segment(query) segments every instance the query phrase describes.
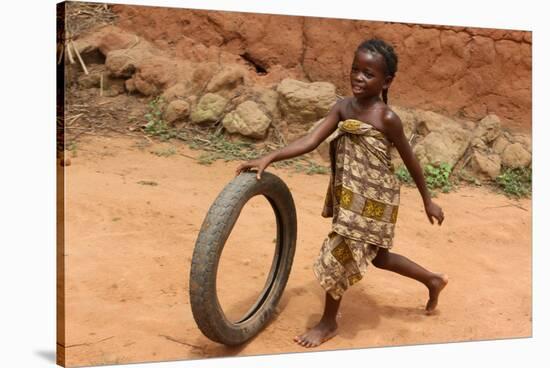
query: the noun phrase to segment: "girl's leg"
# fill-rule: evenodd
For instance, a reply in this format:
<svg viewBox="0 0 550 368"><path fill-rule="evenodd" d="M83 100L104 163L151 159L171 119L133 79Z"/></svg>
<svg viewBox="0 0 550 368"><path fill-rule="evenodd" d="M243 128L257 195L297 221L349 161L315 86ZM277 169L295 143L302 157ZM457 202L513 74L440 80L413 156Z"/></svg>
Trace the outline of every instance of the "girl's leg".
<svg viewBox="0 0 550 368"><path fill-rule="evenodd" d="M318 324L308 331L299 336L294 337L294 341L305 347L314 347L319 345L336 335L337 327L336 318L340 303L342 298L338 299L334 299L329 293L326 293L325 302L325 306L322 318Z"/></svg>
<svg viewBox="0 0 550 368"><path fill-rule="evenodd" d="M439 294L448 283L448 278L445 274L432 273L404 256L394 253L389 252L388 249L380 248L377 255L372 262L376 267L395 272L407 277L412 278L424 284L429 290L429 299L426 306L426 311L430 313L435 310L438 302L438 298Z"/></svg>

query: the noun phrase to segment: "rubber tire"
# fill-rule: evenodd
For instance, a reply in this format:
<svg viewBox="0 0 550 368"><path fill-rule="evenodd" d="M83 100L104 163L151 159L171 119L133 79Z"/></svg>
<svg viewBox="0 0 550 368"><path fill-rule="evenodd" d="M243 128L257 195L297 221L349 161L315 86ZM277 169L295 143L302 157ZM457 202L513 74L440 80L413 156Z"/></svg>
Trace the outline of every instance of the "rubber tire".
<svg viewBox="0 0 550 368"><path fill-rule="evenodd" d="M232 180L220 193L210 208L202 225L196 242L192 260L190 276L190 302L193 316L199 328L205 336L214 341L231 346L241 344L258 334L271 318L285 288L291 269L296 246L297 226L295 205L290 191L284 182L277 176L268 172L263 172L260 181L256 177L256 172L243 172ZM227 239L233 228L243 207L255 195L264 195L271 205L276 218L277 230L276 246L273 262L263 290L256 302L240 321L234 322L229 321L224 314L219 302L216 290L217 271L221 254Z"/></svg>

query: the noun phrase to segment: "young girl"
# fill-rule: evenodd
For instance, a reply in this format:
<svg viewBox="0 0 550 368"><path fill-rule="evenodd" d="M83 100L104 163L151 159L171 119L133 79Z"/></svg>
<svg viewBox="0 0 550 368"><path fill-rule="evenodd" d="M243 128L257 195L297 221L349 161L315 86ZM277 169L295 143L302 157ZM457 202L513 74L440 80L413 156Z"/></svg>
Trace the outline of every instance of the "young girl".
<svg viewBox="0 0 550 368"><path fill-rule="evenodd" d="M338 101L321 124L309 134L282 148L257 159L241 163L236 170L237 175L252 168L257 168L257 180L271 162L287 159L312 151L332 133L337 130L336 137L330 142L331 176L322 216L333 217L332 228L322 246L320 254L314 265L314 272L321 285L326 291L325 307L321 320L314 328L293 339L305 348L317 346L335 335L337 330L336 316L344 291L363 277L369 263L379 268L392 271L419 281L428 288L429 298L426 307L427 314L433 312L437 305L439 294L449 281L446 275L433 273L403 256L390 252L399 205L400 185L394 174L390 158L390 147L395 146L412 176L422 197L426 214L432 224L436 218L440 226L444 219L443 210L432 201L420 166L404 134L401 120L387 105L388 90L394 78L397 68L397 57L392 47L381 40L371 39L360 44L356 50L350 73L350 79L353 96Z"/></svg>

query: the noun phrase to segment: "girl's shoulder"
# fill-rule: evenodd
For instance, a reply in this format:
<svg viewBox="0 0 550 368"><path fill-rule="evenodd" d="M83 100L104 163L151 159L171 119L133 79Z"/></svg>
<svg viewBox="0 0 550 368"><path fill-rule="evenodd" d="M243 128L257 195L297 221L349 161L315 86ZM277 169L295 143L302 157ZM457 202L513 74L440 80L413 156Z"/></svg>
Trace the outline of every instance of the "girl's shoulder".
<svg viewBox="0 0 550 368"><path fill-rule="evenodd" d="M391 124L392 123L401 123L400 116L399 118L398 114L387 105L386 106L382 113L382 118L385 124L387 122Z"/></svg>

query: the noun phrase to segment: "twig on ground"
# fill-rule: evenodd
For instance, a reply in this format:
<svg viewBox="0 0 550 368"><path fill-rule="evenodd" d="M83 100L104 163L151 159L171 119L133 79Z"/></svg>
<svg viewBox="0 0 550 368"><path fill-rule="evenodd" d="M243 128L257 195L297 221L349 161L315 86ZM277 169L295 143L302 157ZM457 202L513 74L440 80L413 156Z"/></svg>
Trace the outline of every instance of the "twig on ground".
<svg viewBox="0 0 550 368"><path fill-rule="evenodd" d="M80 346L87 346L95 344L106 341L115 337L116 336L111 336L100 340L96 342L82 343L78 344L74 344L65 346L65 348L70 348Z"/></svg>
<svg viewBox="0 0 550 368"><path fill-rule="evenodd" d="M65 51L65 47L63 43L59 43L58 46L58 57L57 64L60 64L63 58L63 55Z"/></svg>
<svg viewBox="0 0 550 368"><path fill-rule="evenodd" d="M83 115L85 114L83 113L81 113L74 116L70 117L65 121L67 121L66 125L69 126L71 125Z"/></svg>
<svg viewBox="0 0 550 368"><path fill-rule="evenodd" d="M86 75L89 75L89 73L83 60L81 57L81 56L73 41L71 39L70 43L74 50L76 55L79 60L80 63Z"/></svg>
<svg viewBox="0 0 550 368"><path fill-rule="evenodd" d="M491 207L487 207L482 210L490 209L494 209L498 208L509 207L511 206L516 207L525 211L528 212L528 210L521 206L517 204L512 203L508 203L510 204L499 206Z"/></svg>
<svg viewBox="0 0 550 368"><path fill-rule="evenodd" d="M198 159L194 157L183 153L180 153L180 155L194 160L196 160Z"/></svg>
<svg viewBox="0 0 550 368"><path fill-rule="evenodd" d="M160 334L157 336L162 337L173 342L175 342L184 345L197 349L202 350L204 350L204 348L200 346L195 345L181 341L169 336Z"/></svg>
<svg viewBox="0 0 550 368"><path fill-rule="evenodd" d="M71 64L74 64L75 62L75 61L72 54L71 49L71 45L70 43L72 42L68 36L66 36L67 44L65 47L65 48L67 52L68 58Z"/></svg>

